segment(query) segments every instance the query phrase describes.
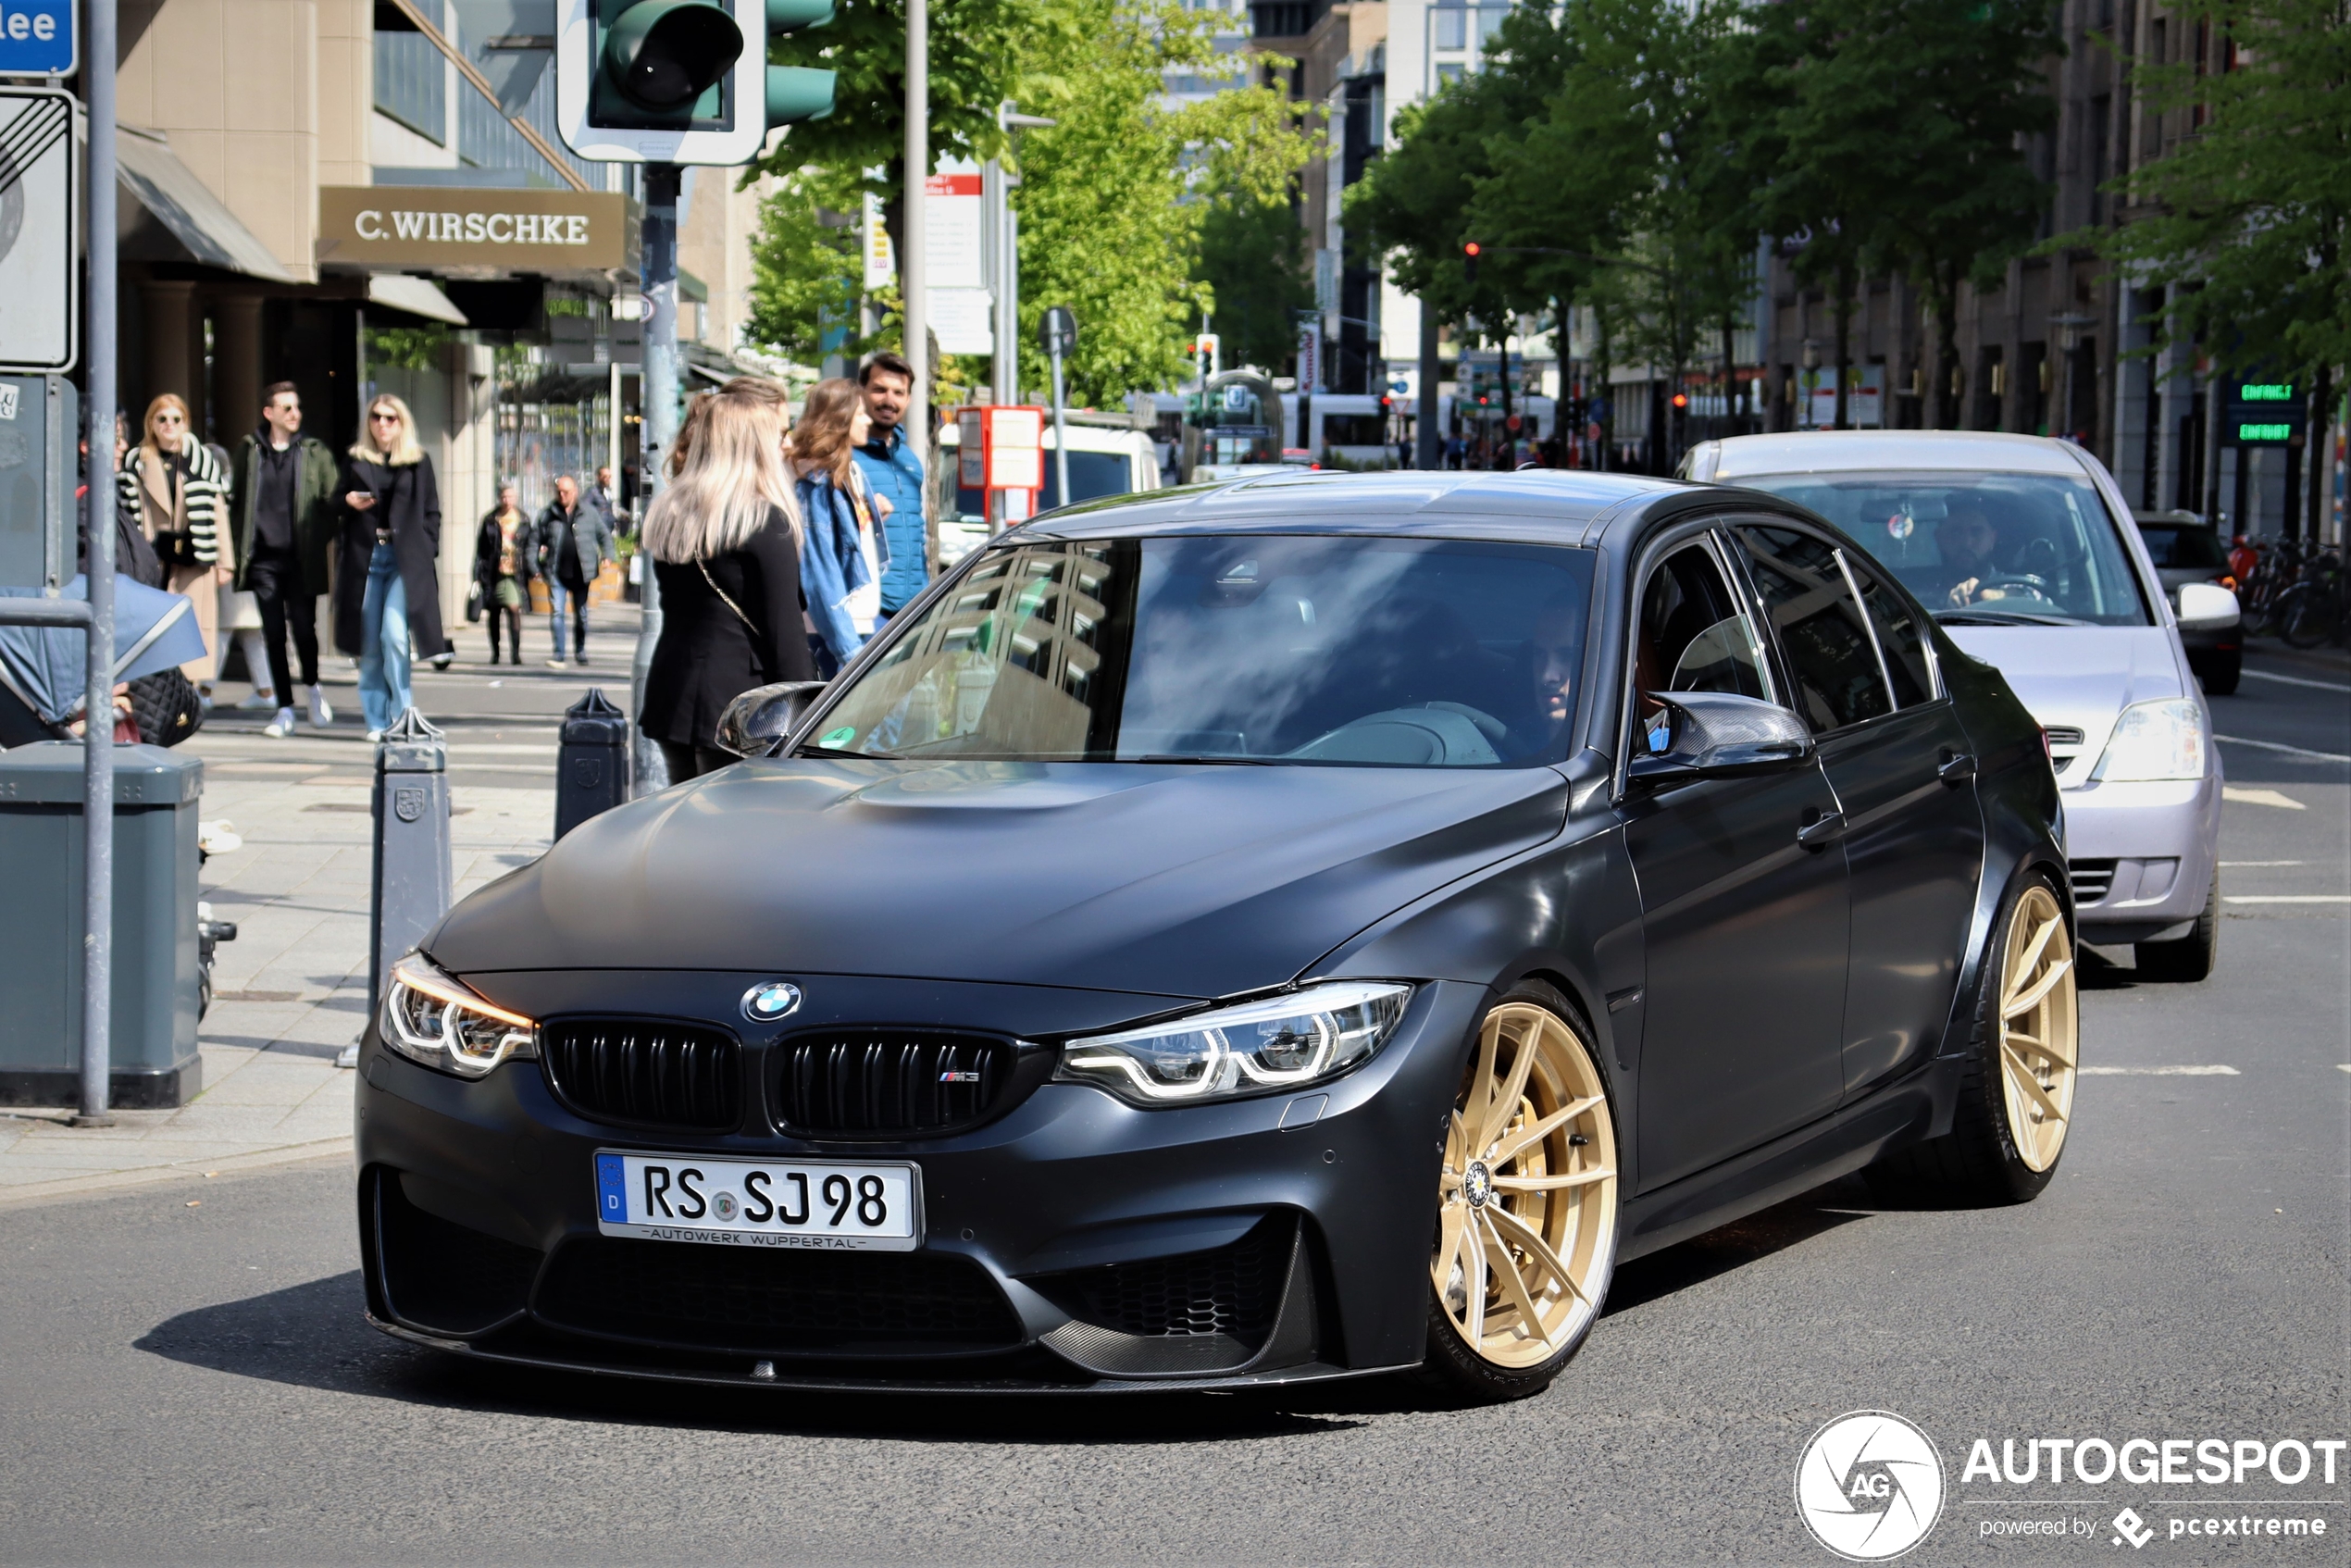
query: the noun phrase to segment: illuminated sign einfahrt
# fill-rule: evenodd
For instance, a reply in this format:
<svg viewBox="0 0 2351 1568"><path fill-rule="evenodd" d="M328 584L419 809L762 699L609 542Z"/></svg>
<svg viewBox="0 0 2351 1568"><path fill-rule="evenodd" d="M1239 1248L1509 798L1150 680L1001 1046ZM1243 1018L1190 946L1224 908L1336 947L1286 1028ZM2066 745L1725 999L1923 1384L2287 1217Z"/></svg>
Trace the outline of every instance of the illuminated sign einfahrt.
<svg viewBox="0 0 2351 1568"><path fill-rule="evenodd" d="M633 270L638 263L639 221L628 200L618 193L439 187L322 187L319 193L318 261L325 266L392 267L543 273Z"/></svg>

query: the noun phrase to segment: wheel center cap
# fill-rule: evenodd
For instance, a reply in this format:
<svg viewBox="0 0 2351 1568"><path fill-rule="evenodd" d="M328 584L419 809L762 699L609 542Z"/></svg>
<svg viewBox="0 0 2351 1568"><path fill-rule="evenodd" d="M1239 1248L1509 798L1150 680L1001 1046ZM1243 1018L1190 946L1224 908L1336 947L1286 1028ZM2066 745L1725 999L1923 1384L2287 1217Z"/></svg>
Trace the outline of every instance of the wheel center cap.
<svg viewBox="0 0 2351 1568"><path fill-rule="evenodd" d="M1492 1194L1492 1176L1487 1167L1482 1161L1474 1161L1469 1164L1463 1177L1463 1192L1468 1202L1474 1208L1482 1208Z"/></svg>

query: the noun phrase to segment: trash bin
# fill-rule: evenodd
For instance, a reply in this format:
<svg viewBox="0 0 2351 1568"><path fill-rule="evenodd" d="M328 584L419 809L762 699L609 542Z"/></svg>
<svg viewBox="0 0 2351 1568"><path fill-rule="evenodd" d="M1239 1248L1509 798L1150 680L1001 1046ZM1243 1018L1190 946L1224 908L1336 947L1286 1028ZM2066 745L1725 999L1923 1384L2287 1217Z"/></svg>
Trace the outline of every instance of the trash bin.
<svg viewBox="0 0 2351 1568"><path fill-rule="evenodd" d="M198 1050L198 809L202 761L156 747L138 745L116 748L110 1104L127 1109L181 1105L202 1088ZM6 894L0 901L0 1104L68 1106L78 1101L82 1001L84 903L83 765L81 743L51 741L0 752L0 866L6 866Z"/></svg>

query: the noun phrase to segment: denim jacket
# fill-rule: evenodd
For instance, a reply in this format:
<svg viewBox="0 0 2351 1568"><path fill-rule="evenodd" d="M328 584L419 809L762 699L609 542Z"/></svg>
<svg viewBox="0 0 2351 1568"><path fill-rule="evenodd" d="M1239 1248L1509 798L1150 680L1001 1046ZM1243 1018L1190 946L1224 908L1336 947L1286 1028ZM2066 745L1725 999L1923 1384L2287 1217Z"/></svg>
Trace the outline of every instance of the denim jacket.
<svg viewBox="0 0 2351 1568"><path fill-rule="evenodd" d="M796 488L803 522L801 570L803 597L816 638L834 659L845 665L865 640L857 630L846 604L852 591L873 581L860 547L857 520L852 500L820 469L799 478Z"/></svg>
<svg viewBox="0 0 2351 1568"><path fill-rule="evenodd" d="M889 566L881 578L881 603L885 613L894 613L919 593L927 581L923 459L898 427L877 429L873 439L852 454L872 491L888 500L894 509L883 526L889 548Z"/></svg>

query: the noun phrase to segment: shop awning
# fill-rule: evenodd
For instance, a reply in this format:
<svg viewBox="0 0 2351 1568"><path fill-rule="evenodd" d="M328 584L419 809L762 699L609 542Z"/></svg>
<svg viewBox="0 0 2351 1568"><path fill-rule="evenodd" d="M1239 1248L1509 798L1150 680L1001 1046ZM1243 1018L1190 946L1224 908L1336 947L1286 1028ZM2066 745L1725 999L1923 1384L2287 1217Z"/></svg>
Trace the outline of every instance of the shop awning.
<svg viewBox="0 0 2351 1568"><path fill-rule="evenodd" d="M116 144L120 185L198 262L274 282L290 283L296 281L273 255L173 153L161 133L127 126L120 127Z"/></svg>
<svg viewBox="0 0 2351 1568"><path fill-rule="evenodd" d="M370 302L459 327L468 326L468 318L430 279L399 273L379 273L368 278L367 295Z"/></svg>

